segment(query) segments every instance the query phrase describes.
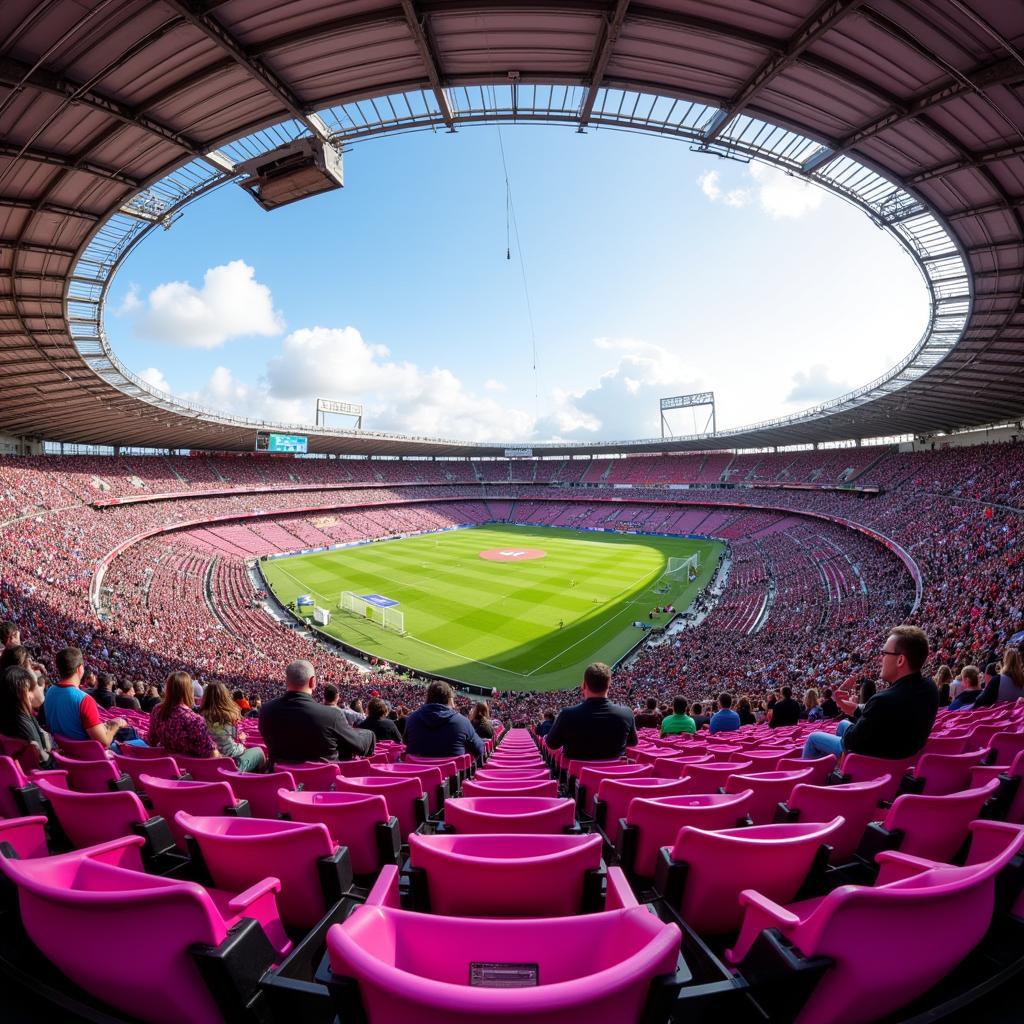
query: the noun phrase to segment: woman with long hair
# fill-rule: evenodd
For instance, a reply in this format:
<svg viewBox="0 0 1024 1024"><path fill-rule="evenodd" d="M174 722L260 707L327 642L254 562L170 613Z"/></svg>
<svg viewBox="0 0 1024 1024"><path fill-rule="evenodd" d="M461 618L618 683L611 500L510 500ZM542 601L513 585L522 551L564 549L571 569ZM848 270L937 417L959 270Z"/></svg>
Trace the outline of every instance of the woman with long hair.
<svg viewBox="0 0 1024 1024"><path fill-rule="evenodd" d="M232 697L227 687L222 682L211 682L205 687L201 709L201 713L211 737L222 757L233 759L240 772L260 771L267 759L262 749L244 747L246 734L238 729L238 724L242 717L242 710Z"/></svg>
<svg viewBox="0 0 1024 1024"><path fill-rule="evenodd" d="M1009 645L1005 650L997 672L993 674L981 695L975 702L974 707L983 707L1006 701L1013 701L1024 696L1024 667L1019 648Z"/></svg>
<svg viewBox="0 0 1024 1024"><path fill-rule="evenodd" d="M934 682L938 691L939 699L939 707L948 707L951 701L951 696L952 672L950 668L946 663L939 667L934 678Z"/></svg>
<svg viewBox="0 0 1024 1024"><path fill-rule="evenodd" d="M26 666L12 665L0 672L0 735L37 746L40 766L48 766L53 743L49 733L36 720L35 713L43 703L44 691L41 679Z"/></svg>
<svg viewBox="0 0 1024 1024"><path fill-rule="evenodd" d="M819 702L819 697L817 689L812 687L806 690L804 696L804 707L806 711L807 720L812 721L816 721L824 718L824 713Z"/></svg>
<svg viewBox="0 0 1024 1024"><path fill-rule="evenodd" d="M751 703L748 697L744 695L739 698L737 710L740 720L741 726L753 725L756 724L756 717L751 706Z"/></svg>
<svg viewBox="0 0 1024 1024"><path fill-rule="evenodd" d="M193 710L194 695L192 678L184 671L168 674L164 684L164 697L162 703L153 709L150 716L150 745L159 746L172 753L196 757L219 757L220 753L209 734L204 718Z"/></svg>
<svg viewBox="0 0 1024 1024"><path fill-rule="evenodd" d="M494 728L489 715L489 709L486 703L481 701L475 703L469 717L469 720L478 736L485 740L494 738Z"/></svg>
<svg viewBox="0 0 1024 1024"><path fill-rule="evenodd" d="M377 741L401 742L401 737L396 724L392 719L388 717L390 709L385 701L377 696L368 701L366 717L358 722L357 728L368 730L373 733Z"/></svg>

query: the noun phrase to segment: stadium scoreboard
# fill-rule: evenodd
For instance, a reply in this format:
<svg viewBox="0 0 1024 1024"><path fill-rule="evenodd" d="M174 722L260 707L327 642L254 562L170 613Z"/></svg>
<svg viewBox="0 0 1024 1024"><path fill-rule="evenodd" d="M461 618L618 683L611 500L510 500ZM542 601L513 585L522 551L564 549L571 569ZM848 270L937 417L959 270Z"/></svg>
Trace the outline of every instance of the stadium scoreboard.
<svg viewBox="0 0 1024 1024"><path fill-rule="evenodd" d="M256 435L256 451L262 452L302 454L307 453L307 437L300 435L280 434L260 431Z"/></svg>

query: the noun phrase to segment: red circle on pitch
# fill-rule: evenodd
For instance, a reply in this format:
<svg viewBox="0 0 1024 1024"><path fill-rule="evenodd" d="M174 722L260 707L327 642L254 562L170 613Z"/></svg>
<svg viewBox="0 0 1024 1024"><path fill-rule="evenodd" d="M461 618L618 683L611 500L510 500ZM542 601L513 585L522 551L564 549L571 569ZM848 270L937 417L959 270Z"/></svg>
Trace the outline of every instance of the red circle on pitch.
<svg viewBox="0 0 1024 1024"><path fill-rule="evenodd" d="M543 549L525 548L510 546L510 547L485 550L480 552L480 557L486 560L504 562L522 562L546 557L546 553Z"/></svg>

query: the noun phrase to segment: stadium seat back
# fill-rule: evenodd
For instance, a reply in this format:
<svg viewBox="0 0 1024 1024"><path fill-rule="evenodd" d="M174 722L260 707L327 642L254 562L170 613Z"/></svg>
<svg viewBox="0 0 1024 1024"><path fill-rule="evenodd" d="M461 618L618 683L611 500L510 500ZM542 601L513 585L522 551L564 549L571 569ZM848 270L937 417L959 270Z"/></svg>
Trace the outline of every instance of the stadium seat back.
<svg viewBox="0 0 1024 1024"><path fill-rule="evenodd" d="M138 791L145 791L140 782L140 776L144 774L159 778L170 780L175 780L181 777L182 771L173 757L142 759L126 757L121 754L113 754L113 762L118 771L129 776Z"/></svg>
<svg viewBox="0 0 1024 1024"><path fill-rule="evenodd" d="M430 813L435 814L439 811L441 804L439 790L444 781L444 776L440 768L423 765L388 764L384 765L373 765L368 777L378 777L388 779L403 778L416 778L420 780L423 791L428 796L428 804Z"/></svg>
<svg viewBox="0 0 1024 1024"><path fill-rule="evenodd" d="M832 755L826 755L819 758L805 760L799 757L786 757L779 760L776 766L776 770L789 771L811 768L813 773L806 783L817 786L824 786L835 769L836 761Z"/></svg>
<svg viewBox="0 0 1024 1024"><path fill-rule="evenodd" d="M916 757L903 759L885 759L872 757L850 752L842 757L840 771L847 781L852 782L870 781L885 775L890 775L890 784L883 791L881 799L890 803L895 798L905 774L914 764Z"/></svg>
<svg viewBox="0 0 1024 1024"><path fill-rule="evenodd" d="M230 785L236 800L247 800L253 818L277 819L279 812L278 790L293 790L297 787L294 778L288 771L279 771L263 774L259 773L239 772L222 767L220 771L220 781L225 781Z"/></svg>
<svg viewBox="0 0 1024 1024"><path fill-rule="evenodd" d="M110 792L110 783L118 781L122 775L112 760L79 760L66 757L58 753L53 753L54 767L67 772L68 786L78 792L91 793Z"/></svg>
<svg viewBox="0 0 1024 1024"><path fill-rule="evenodd" d="M492 766L488 761L488 767L480 769L473 775L476 781L544 780L551 778L547 768L542 765L535 768L505 768L498 766Z"/></svg>
<svg viewBox="0 0 1024 1024"><path fill-rule="evenodd" d="M326 763L312 762L301 764L278 762L274 766L274 771L285 771L291 774L296 785L301 784L306 791L329 791L335 786L339 776L337 763Z"/></svg>
<svg viewBox="0 0 1024 1024"><path fill-rule="evenodd" d="M929 753L921 756L914 771L914 777L923 782L923 794L928 795L943 795L953 793L966 788L970 785L971 769L982 763L987 753L987 749L976 749L959 754L947 754Z"/></svg>
<svg viewBox="0 0 1024 1024"><path fill-rule="evenodd" d="M133 826L147 820L148 815L137 795L132 792L77 792L41 779L37 784L51 806L61 828L74 847L82 848L133 835Z"/></svg>
<svg viewBox="0 0 1024 1024"><path fill-rule="evenodd" d="M632 801L637 798L654 799L685 794L688 790L689 778L669 779L652 776L647 777L603 778L598 785L597 798L604 806L604 830L609 840L613 845L618 841L620 833L620 820L626 817Z"/></svg>
<svg viewBox="0 0 1024 1024"><path fill-rule="evenodd" d="M40 815L22 817L0 817L0 844L5 843L9 844L19 859L26 859L47 856L49 851L46 834L47 817Z"/></svg>
<svg viewBox="0 0 1024 1024"><path fill-rule="evenodd" d="M698 764L692 764L687 767L686 773L690 778L690 792L694 794L711 793L717 793L731 775L738 774L751 770L751 762L744 760L742 761L714 761Z"/></svg>
<svg viewBox="0 0 1024 1024"><path fill-rule="evenodd" d="M144 774L139 778L154 809L168 824L177 846L182 851L186 850L185 834L176 821L177 812L182 811L196 817L210 817L224 815L236 806L236 799L231 787L227 782L177 781L159 779Z"/></svg>
<svg viewBox="0 0 1024 1024"><path fill-rule="evenodd" d="M794 786L809 779L813 774L812 768L796 771L773 771L749 772L730 776L725 782L724 789L726 793L736 793L749 789L753 791L749 812L753 824L757 825L773 823L779 802L787 800Z"/></svg>
<svg viewBox="0 0 1024 1024"><path fill-rule="evenodd" d="M468 780L462 784L462 794L467 797L480 796L523 796L558 797L558 782L552 779L526 780L485 780L479 781L476 777L472 780Z"/></svg>
<svg viewBox="0 0 1024 1024"><path fill-rule="evenodd" d="M108 759L108 750L98 741L93 739L75 740L59 735L55 735L54 740L59 749L66 757L81 761L100 761Z"/></svg>
<svg viewBox="0 0 1024 1024"><path fill-rule="evenodd" d="M411 832L415 832L421 822L417 812L417 805L424 793L422 782L419 778L413 777L380 778L371 776L354 778L339 777L334 791L362 795L378 794L384 797L390 816L397 818L403 843Z"/></svg>
<svg viewBox="0 0 1024 1024"><path fill-rule="evenodd" d="M211 782L218 782L222 781L220 770L225 767L231 768L235 766L231 758L219 757L198 758L179 754L172 755L181 770L189 774L194 781Z"/></svg>
<svg viewBox="0 0 1024 1024"><path fill-rule="evenodd" d="M573 826L575 818L575 803L568 799L532 797L487 797L460 797L447 801L445 808L445 824L459 833L486 834L543 834L558 833Z"/></svg>
<svg viewBox="0 0 1024 1024"><path fill-rule="evenodd" d="M891 777L884 775L874 780L830 786L802 784L795 786L786 804L800 822L828 822L841 815L844 824L829 837L829 845L834 848L830 858L835 865L846 863L857 850L869 823L883 819L885 812L879 806L882 794L890 789Z"/></svg>

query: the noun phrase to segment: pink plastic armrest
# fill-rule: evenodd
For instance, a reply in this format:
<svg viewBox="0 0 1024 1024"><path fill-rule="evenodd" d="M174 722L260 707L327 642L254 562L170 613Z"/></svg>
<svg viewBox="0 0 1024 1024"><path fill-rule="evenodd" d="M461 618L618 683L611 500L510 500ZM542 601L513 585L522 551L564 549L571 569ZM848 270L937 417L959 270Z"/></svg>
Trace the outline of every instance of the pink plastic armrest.
<svg viewBox="0 0 1024 1024"><path fill-rule="evenodd" d="M58 856L75 857L85 857L106 864L131 870L144 871L140 852L145 843L144 837L132 835L123 837L93 846Z"/></svg>
<svg viewBox="0 0 1024 1024"><path fill-rule="evenodd" d="M901 853L897 851L884 851L876 855L875 859L880 868L875 887L879 887L908 878L914 877L926 871L939 867L948 866L942 863Z"/></svg>
<svg viewBox="0 0 1024 1024"><path fill-rule="evenodd" d="M281 881L274 876L268 876L232 898L227 906L235 914L240 915L260 898L268 894L275 895L281 891Z"/></svg>
<svg viewBox="0 0 1024 1024"><path fill-rule="evenodd" d="M399 884L399 869L397 865L386 865L381 870L378 878L367 897L364 906L387 906L400 909Z"/></svg>
<svg viewBox="0 0 1024 1024"><path fill-rule="evenodd" d="M62 769L54 769L44 770L38 769L28 773L27 779L30 783L42 779L50 782L56 786L66 789L69 788L67 784L67 771Z"/></svg>
<svg viewBox="0 0 1024 1024"><path fill-rule="evenodd" d="M607 873L607 883L605 905L605 911L637 907L639 904L622 870L617 867L610 867Z"/></svg>
<svg viewBox="0 0 1024 1024"><path fill-rule="evenodd" d="M733 947L725 951L726 959L732 963L738 963L743 960L762 931L769 928L778 928L795 927L801 920L785 908L754 890L743 890L739 897L740 904L746 908L740 931Z"/></svg>

